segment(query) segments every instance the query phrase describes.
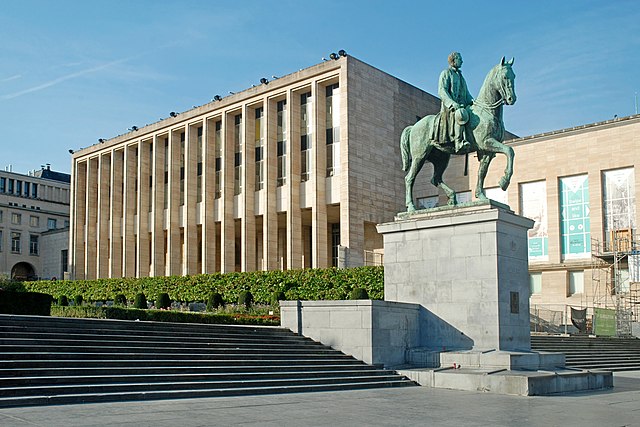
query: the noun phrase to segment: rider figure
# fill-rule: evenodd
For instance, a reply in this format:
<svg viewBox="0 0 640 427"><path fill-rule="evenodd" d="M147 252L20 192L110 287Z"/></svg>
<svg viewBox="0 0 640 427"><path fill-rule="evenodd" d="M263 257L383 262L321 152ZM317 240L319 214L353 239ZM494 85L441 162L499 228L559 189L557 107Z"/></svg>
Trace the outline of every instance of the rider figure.
<svg viewBox="0 0 640 427"><path fill-rule="evenodd" d="M442 72L439 79L439 88L438 93L442 102L441 106L440 123L441 135L445 135L448 141L453 140L455 145L455 151L458 152L469 147L470 145L465 136L465 124L468 119L468 114L465 109L473 103L473 99L467 88L466 82L461 72L460 68L463 62L460 52L452 52L448 57L449 67Z"/></svg>

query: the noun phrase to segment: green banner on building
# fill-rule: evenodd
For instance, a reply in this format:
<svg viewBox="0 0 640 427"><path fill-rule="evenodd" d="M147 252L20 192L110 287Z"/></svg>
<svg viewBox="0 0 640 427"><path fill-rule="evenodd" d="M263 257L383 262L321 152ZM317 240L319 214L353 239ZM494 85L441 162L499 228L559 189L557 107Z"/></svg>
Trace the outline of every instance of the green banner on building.
<svg viewBox="0 0 640 427"><path fill-rule="evenodd" d="M593 331L595 335L600 336L616 336L616 312L614 309L610 309L594 308L594 326Z"/></svg>

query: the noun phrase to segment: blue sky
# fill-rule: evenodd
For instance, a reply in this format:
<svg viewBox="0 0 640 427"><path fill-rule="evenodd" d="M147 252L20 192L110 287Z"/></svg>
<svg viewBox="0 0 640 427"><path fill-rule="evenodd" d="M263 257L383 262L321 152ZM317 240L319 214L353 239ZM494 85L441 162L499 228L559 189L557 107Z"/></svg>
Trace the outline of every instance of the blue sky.
<svg viewBox="0 0 640 427"><path fill-rule="evenodd" d="M451 50L460 50L464 59L463 69L471 94L476 95L487 72L502 56L515 57L517 104L505 109L505 127L521 136L544 132L635 114L634 94L640 91L640 2L633 0L599 1L439 1L289 1L137 0L47 1L23 0L4 4L0 16L0 103L1 167L24 173L50 162L55 170L70 172L70 149L77 149L123 133L134 124L139 127L212 100L212 96L246 89L263 77L280 76L317 63L338 49L433 94L437 93L437 80Z"/></svg>

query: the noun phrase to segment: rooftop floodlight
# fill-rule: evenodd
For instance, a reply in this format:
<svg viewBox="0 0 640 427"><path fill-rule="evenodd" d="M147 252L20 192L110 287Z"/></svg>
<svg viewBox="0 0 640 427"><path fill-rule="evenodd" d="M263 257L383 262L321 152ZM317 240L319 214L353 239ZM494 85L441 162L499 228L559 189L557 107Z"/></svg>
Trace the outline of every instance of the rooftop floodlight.
<svg viewBox="0 0 640 427"><path fill-rule="evenodd" d="M331 59L336 60L340 57L335 53L332 53L329 55Z"/></svg>
<svg viewBox="0 0 640 427"><path fill-rule="evenodd" d="M260 83L263 84L268 84L269 82L267 78L264 77L260 79Z"/></svg>
<svg viewBox="0 0 640 427"><path fill-rule="evenodd" d="M74 150L73 149L69 149L68 151L70 154L74 154Z"/></svg>
<svg viewBox="0 0 640 427"><path fill-rule="evenodd" d="M222 97L219 95L215 95L213 99L213 100L218 101L222 100Z"/></svg>
<svg viewBox="0 0 640 427"><path fill-rule="evenodd" d="M328 61L328 59L324 57L322 57L322 61Z"/></svg>
<svg viewBox="0 0 640 427"><path fill-rule="evenodd" d="M138 127L137 126L133 126L128 130L133 131L137 131L138 129Z"/></svg>
<svg viewBox="0 0 640 427"><path fill-rule="evenodd" d="M273 75L272 74L272 79L277 79L280 77Z"/></svg>
<svg viewBox="0 0 640 427"><path fill-rule="evenodd" d="M338 55L342 57L346 57L347 55L346 51L344 49L340 49L342 50L339 50Z"/></svg>
<svg viewBox="0 0 640 427"><path fill-rule="evenodd" d="M231 95L234 95L235 93L236 92L229 91L230 96Z"/></svg>
<svg viewBox="0 0 640 427"><path fill-rule="evenodd" d="M170 116L172 117L176 117L178 114L176 112L172 111L171 113L170 111Z"/></svg>
<svg viewBox="0 0 640 427"><path fill-rule="evenodd" d="M98 141L100 143L104 143L106 140L103 138L99 138Z"/></svg>

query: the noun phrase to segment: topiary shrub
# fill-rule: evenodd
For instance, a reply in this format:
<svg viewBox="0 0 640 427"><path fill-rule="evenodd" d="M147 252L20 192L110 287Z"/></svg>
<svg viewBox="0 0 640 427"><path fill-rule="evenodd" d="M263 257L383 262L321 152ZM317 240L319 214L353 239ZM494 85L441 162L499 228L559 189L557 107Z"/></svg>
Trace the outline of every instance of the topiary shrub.
<svg viewBox="0 0 640 427"><path fill-rule="evenodd" d="M243 305L248 309L250 308L254 300L251 292L244 290L246 291L242 291L239 295L238 301L238 305Z"/></svg>
<svg viewBox="0 0 640 427"><path fill-rule="evenodd" d="M367 292L364 288L356 287L350 292L349 297L352 300L369 299L368 293Z"/></svg>
<svg viewBox="0 0 640 427"><path fill-rule="evenodd" d="M83 296L81 295L76 295L74 299L74 305L77 306L81 306L83 302Z"/></svg>
<svg viewBox="0 0 640 427"><path fill-rule="evenodd" d="M134 308L141 309L147 309L148 307L146 296L142 293L138 293L135 298L134 304Z"/></svg>
<svg viewBox="0 0 640 427"><path fill-rule="evenodd" d="M207 302L207 311L213 311L213 310L225 305L224 300L221 294L217 292L213 292L209 294Z"/></svg>
<svg viewBox="0 0 640 427"><path fill-rule="evenodd" d="M156 301L156 308L159 309L166 309L171 307L171 300L168 294L169 293L160 293Z"/></svg>
<svg viewBox="0 0 640 427"><path fill-rule="evenodd" d="M114 298L114 305L119 306L126 306L127 304L127 300L125 295L123 294L117 294Z"/></svg>
<svg viewBox="0 0 640 427"><path fill-rule="evenodd" d="M286 296L284 292L282 291L276 291L272 293L271 301L271 305L274 306L279 306L279 301L286 300Z"/></svg>
<svg viewBox="0 0 640 427"><path fill-rule="evenodd" d="M63 306L68 306L69 304L68 297L64 295L60 295L58 298L57 303L58 305Z"/></svg>

